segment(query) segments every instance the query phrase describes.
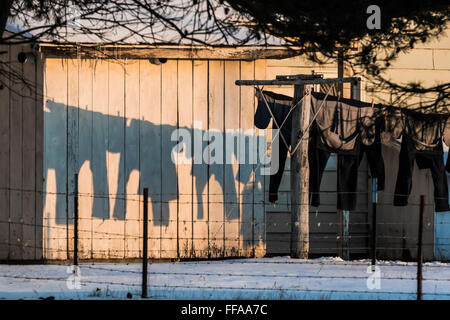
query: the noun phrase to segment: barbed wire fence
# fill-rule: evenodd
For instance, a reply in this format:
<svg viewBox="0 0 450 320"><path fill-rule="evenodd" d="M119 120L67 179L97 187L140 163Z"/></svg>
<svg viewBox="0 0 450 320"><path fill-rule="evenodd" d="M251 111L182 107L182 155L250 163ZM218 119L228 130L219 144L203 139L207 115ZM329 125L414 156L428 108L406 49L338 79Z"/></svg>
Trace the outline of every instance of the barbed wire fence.
<svg viewBox="0 0 450 320"><path fill-rule="evenodd" d="M183 239L177 236L161 233L155 235L150 232L149 223L159 224L161 220L148 217L149 192L146 187L143 194L120 194L100 195L78 192L77 188L73 193L39 191L7 188L0 189L11 191L36 192L47 195L62 195L74 198L73 213L67 222L72 226L51 224L43 222L27 222L22 219L9 218L0 220L1 224L25 226L62 231L56 236L46 237L46 242L57 244L59 240L69 244L65 247L54 247L43 242L42 245L17 241L9 237L7 241L0 241L0 245L16 247L22 250L26 248L42 250L48 253L61 253L72 259L72 264L78 267L80 256L83 261L90 255L85 251L93 250L97 255L120 260L130 255L138 259L142 259L142 271L120 270L112 268L104 268L83 264L81 268L95 269L113 272L137 274L141 275L141 283L113 282L86 280L86 283L106 284L141 288L142 297L148 297L147 288L163 287L167 289L183 288L183 285L166 285L162 286L148 282L149 276L163 275L217 277L243 278L248 277L308 279L330 279L336 277L332 275L308 274L297 275L287 274L259 274L228 272L173 272L153 271L148 269L149 258L155 257L155 251L165 252L164 256L170 256L177 252L176 260L180 260L179 249L155 248L148 247L151 241L177 240L177 244ZM436 243L424 240L424 229L425 197L421 195L419 203L415 197L411 196L409 205L417 207L419 216L418 222L401 222L379 221L349 222L350 226L373 226L372 233L347 235L348 240L358 240L358 246L350 246L351 250L364 250L372 262L338 261L295 260L269 261L263 259L243 260L235 259L226 261L231 265L238 264L317 264L346 266L363 265L376 267L378 261L376 252L405 250L416 251L417 258L415 263L416 271L415 276L389 275L385 278L417 283L417 299L422 299L424 282L432 283L441 281L448 282L448 278L423 277L423 256L424 248L433 248ZM79 198L103 198L135 202L144 216L139 213L138 218L125 218L124 222L134 222L140 229L130 233L107 230L97 230L91 227L87 229L82 222L95 219L79 213ZM192 235L188 240L196 241L213 242L223 242L223 256L201 256L197 259L226 258L225 243L235 243L241 247L244 241L252 248L256 245L254 237L244 240L240 233L243 229L237 229L239 233L229 236L210 232L205 236ZM86 235L90 235L92 241L119 240L123 241L130 240L141 245L131 248L124 246L120 248L109 247L110 243L102 248L87 248L78 246ZM325 245L314 247L322 250L335 251L337 246L329 246L334 240L339 246L342 235L324 234L311 234L312 241L324 241ZM417 229L417 235L377 235L376 230L380 227L398 227L402 225ZM252 228L258 222L266 227L267 221L243 221L238 220L207 220L207 224L214 223L223 225L236 223L240 226L247 224ZM68 278L52 277L36 277L24 275L1 275L7 278L54 281L66 281ZM262 203L251 201L242 201L238 202L226 201L227 196L222 193L224 201L213 201L223 205L227 203L235 205L249 204L253 205ZM188 288L231 290L230 286L191 286ZM290 239L272 239L264 238L265 245L272 241L289 245ZM341 274L338 278L347 279L368 278L363 276ZM302 291L333 292L329 290L301 288ZM268 288L255 288L245 286L244 290L268 290ZM426 268L446 268L442 265L427 265ZM181 223L178 219L167 219L167 223ZM389 241L403 241L402 247L397 243L389 245ZM377 205L391 205L391 202L378 202ZM402 295L411 294L411 292L394 292ZM151 202L161 203L170 201L155 200ZM342 289L346 292L350 293L359 291ZM201 263L216 263L213 261L201 261ZM450 238L440 238L450 243ZM200 263L200 261L188 261L187 263ZM341 225L341 222L333 222L334 225ZM437 296L449 294L433 293ZM198 204L212 203L198 201ZM449 225L450 223L440 222L440 224ZM356 192L361 195L368 192ZM247 253L246 257L255 256ZM233 256L238 258L239 252ZM185 203L192 204L191 200ZM189 221L193 224L197 221ZM282 290L271 288L270 290Z"/></svg>

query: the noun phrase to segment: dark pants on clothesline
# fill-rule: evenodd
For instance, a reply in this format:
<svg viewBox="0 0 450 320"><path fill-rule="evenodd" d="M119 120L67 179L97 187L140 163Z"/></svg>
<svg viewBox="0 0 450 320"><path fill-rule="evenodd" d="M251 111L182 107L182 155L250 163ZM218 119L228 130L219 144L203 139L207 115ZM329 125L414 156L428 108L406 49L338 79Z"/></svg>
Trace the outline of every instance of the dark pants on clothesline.
<svg viewBox="0 0 450 320"><path fill-rule="evenodd" d="M258 102L257 109L254 118L255 126L260 129L264 129L267 128L271 120L275 120L279 127L284 123L277 137L278 141L273 141L279 145L278 171L274 174L270 176L269 189L269 202L273 203L277 201L278 197L278 191L283 175L291 138L292 114L290 113L290 109L292 98L284 95L278 94L272 92L264 91L266 95L266 101L260 99ZM277 130L277 125L273 122L272 128ZM271 118L273 114L274 119ZM266 108L269 107L270 111Z"/></svg>
<svg viewBox="0 0 450 320"><path fill-rule="evenodd" d="M309 181L310 203L311 206L318 207L320 204L320 187L322 178L326 165L331 154L331 152L316 147L316 139L318 135L314 134L311 139L309 143L309 147L308 154L310 174Z"/></svg>
<svg viewBox="0 0 450 320"><path fill-rule="evenodd" d="M450 211L449 205L447 175L446 177L443 156L442 152L430 153L432 152L420 152L412 150L408 147L408 137L404 134L402 141L399 162L399 167L395 189L394 202L394 206L405 206L408 204L408 200L412 187L412 179L415 160L420 170L421 169L430 169L432 177L434 188L435 211L437 212Z"/></svg>
<svg viewBox="0 0 450 320"><path fill-rule="evenodd" d="M288 150L285 144L280 141L278 142L279 148L278 171L274 174L270 176L269 189L269 202L274 203L278 200L278 191L283 175L288 152ZM279 139L281 140L279 136L275 139ZM290 138L289 141L290 143Z"/></svg>
<svg viewBox="0 0 450 320"><path fill-rule="evenodd" d="M359 153L355 154L338 154L337 159L337 209L342 210L352 210L356 209L358 169L365 153L372 176L378 179L378 190L383 190L385 185L385 172L384 163L381 151L381 140L378 135L373 144L369 146L360 144L359 149ZM320 205L320 186L324 170L331 153L330 151L324 150L316 146L316 136L313 136L310 143L309 150L310 180L310 205L317 207Z"/></svg>
<svg viewBox="0 0 450 320"><path fill-rule="evenodd" d="M356 206L356 194L358 169L360 160L358 155L337 155L337 210L354 210ZM310 205L316 207L320 206L320 186L323 174L328 160L331 154L331 152L316 148L310 155Z"/></svg>

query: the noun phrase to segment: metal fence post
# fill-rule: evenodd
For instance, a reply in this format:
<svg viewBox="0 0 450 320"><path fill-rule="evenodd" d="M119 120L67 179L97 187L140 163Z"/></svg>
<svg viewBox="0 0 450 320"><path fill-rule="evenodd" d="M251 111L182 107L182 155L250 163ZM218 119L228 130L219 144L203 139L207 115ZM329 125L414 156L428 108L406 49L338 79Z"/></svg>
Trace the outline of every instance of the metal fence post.
<svg viewBox="0 0 450 320"><path fill-rule="evenodd" d="M78 174L75 174L74 181L75 185L74 196L74 218L73 216L74 222L74 248L73 263L74 265L78 265L78 222L79 218L78 211Z"/></svg>
<svg viewBox="0 0 450 320"><path fill-rule="evenodd" d="M144 188L143 191L143 257L142 264L143 262L142 271L142 298L147 298L147 283L148 269L147 271L148 263L148 188Z"/></svg>
<svg viewBox="0 0 450 320"><path fill-rule="evenodd" d="M372 266L376 266L376 254L377 236L376 231L377 233L377 219L376 215L377 203L377 178L373 178L372 181Z"/></svg>
<svg viewBox="0 0 450 320"><path fill-rule="evenodd" d="M425 208L425 202L426 198L425 195L421 195L420 200L420 208L418 236L418 246L417 269L417 300L422 300L422 273L423 253L423 232L424 232L423 228Z"/></svg>

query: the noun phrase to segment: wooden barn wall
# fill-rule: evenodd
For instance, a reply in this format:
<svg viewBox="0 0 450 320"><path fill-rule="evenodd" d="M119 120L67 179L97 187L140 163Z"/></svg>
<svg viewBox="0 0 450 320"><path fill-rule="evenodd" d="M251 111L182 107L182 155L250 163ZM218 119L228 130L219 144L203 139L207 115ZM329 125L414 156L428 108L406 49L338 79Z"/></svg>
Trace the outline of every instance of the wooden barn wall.
<svg viewBox="0 0 450 320"><path fill-rule="evenodd" d="M43 151L42 138L43 126L42 97L42 61L37 53L28 45L2 45L0 59L2 64L0 98L0 166L1 170L0 179L0 260L37 260L42 258L42 211ZM33 53L36 57L34 62L21 64L16 57L21 52Z"/></svg>
<svg viewBox="0 0 450 320"><path fill-rule="evenodd" d="M269 179L251 174L255 167L235 164L228 166L197 164L191 159L174 167L167 153L174 146L166 143L174 127L188 128L194 139L212 133L207 129L253 128L254 97L252 88L233 88L233 79L268 79L280 74L323 72L331 76L338 68L333 64L315 66L300 57L286 59L249 62L170 60L167 64L156 66L144 60L119 61L63 59L46 59L45 64L38 58L35 66L15 63L18 51L32 51L28 46L3 47L8 53L0 56L19 74L35 79L36 92L42 88L46 93L42 112L42 98L37 93L33 104L23 93L27 89L18 82L2 74L2 82L12 89L0 89L0 137L3 147L0 151L0 165L4 173L0 179L0 259L70 259L73 246L73 199L71 195L75 188L74 173L79 173L81 258L109 258L140 257L142 247L142 187L147 186L150 191L150 231L149 248L152 257L213 257L229 255L261 256L267 253L286 254L290 227L289 180L283 179L279 205L263 207ZM448 230L442 214L432 213L432 182L428 170L415 170L410 206L402 208L391 206L398 164L398 152L393 146L383 146L387 181L386 191L380 194L378 238L380 257L392 259L414 258L419 195L425 193L428 199L425 228L425 259L433 259L434 241L442 243L441 249L448 247ZM410 80L417 76L428 82L447 78L449 70L446 58L450 49L447 35L439 42L420 45L409 55L400 58L390 71L394 79ZM320 209L311 208L311 253L336 255L338 218L333 207L335 168L330 160L322 188L329 191L329 198ZM357 211L350 214L350 223L355 223L354 240L366 238L370 226L370 200L360 197ZM363 177L367 170L365 164L361 168L359 191L367 194L370 189ZM370 84L363 83L362 99L368 101L372 95ZM292 96L292 88L280 87L273 90ZM239 210L226 203L238 198ZM368 244L352 243L353 251ZM239 107L233 112L228 109L237 104L232 101L239 101ZM333 248L324 252L320 247ZM289 175L289 161L285 176Z"/></svg>
<svg viewBox="0 0 450 320"><path fill-rule="evenodd" d="M145 60L93 60L49 58L45 61L44 155L45 195L44 224L44 256L48 259L71 259L73 246L73 195L76 185L74 175L78 172L80 249L80 258L115 259L140 257L142 248L142 188L149 187L149 253L151 258L197 258L243 256L263 256L265 252L264 180L256 166L238 162L241 149L236 147L228 154L225 149L219 157L230 157L231 163L220 164L199 162L192 155L211 157L201 136L213 140L226 129L224 142L232 142L239 130L254 138L252 132L255 101L253 88L235 86L234 80L265 78L265 61L183 60L168 60L166 64L154 65ZM182 152L171 153L177 142L171 140L176 128L184 129L191 133L192 142L199 142L190 150L184 145ZM180 160L176 166L171 155Z"/></svg>

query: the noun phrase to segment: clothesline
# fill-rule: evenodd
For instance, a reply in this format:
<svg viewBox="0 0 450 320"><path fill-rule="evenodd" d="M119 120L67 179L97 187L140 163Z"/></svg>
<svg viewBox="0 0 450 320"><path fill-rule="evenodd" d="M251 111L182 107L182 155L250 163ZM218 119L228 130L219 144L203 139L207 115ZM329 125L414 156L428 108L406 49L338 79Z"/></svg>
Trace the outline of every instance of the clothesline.
<svg viewBox="0 0 450 320"><path fill-rule="evenodd" d="M440 114L436 117L432 114L424 114L409 110L402 110L402 108L377 104L372 104L373 114L367 115L367 114L350 119L346 118L341 118L340 121L347 123L354 123L359 122L362 120L368 120L374 122L379 118L398 118L416 116L422 117L422 122L427 122L431 125L434 125L437 120L446 120L450 118L450 115L444 115ZM280 131L293 110L302 102L305 97L304 96L291 107L288 112L281 125L279 125L269 106L266 98L262 90L259 86L254 87L257 91L259 97L262 97L263 101L273 120L276 128ZM334 106L326 105L325 102L329 96L333 102L335 97L329 95L335 85L334 83L328 90L323 99L317 111L308 125L307 129L308 131L322 108L337 108ZM291 157L298 148L305 135L303 134L300 138L296 146L290 152ZM279 133L285 145L287 145L286 139L282 133ZM382 108L391 111L388 113L382 113ZM351 99L342 99L344 103L351 100L358 101ZM337 98L336 102L340 102L340 98ZM369 106L367 105L361 107L366 108ZM275 134L278 135L279 131ZM423 142L417 141L419 143Z"/></svg>
<svg viewBox="0 0 450 320"><path fill-rule="evenodd" d="M294 78L290 79L263 80L237 80L234 84L241 86L254 86L261 85L259 86L284 85L298 85L321 84L325 84L346 83L359 81L362 79L358 77L342 77L344 78L339 78L319 79L315 78L305 79Z"/></svg>
<svg viewBox="0 0 450 320"><path fill-rule="evenodd" d="M289 147L284 136L281 132L281 130L284 125L289 117L291 113L304 99L305 95L293 106L290 108L288 113L281 125L278 125L277 121L270 108L266 98L262 90L259 86L256 86L255 89L258 90L264 101L265 105L271 116L278 130L276 133L274 138L276 138L279 133L287 149L289 149ZM320 111L324 105L325 101L332 89L335 85L335 82L330 87L326 95L324 100L319 108L319 110L314 114L313 118L308 125L306 131L309 131L310 127L314 121ZM289 151L291 157L295 153L305 135L304 133L300 138L298 142L293 151Z"/></svg>
<svg viewBox="0 0 450 320"><path fill-rule="evenodd" d="M436 192L435 197L436 211L448 211L448 189L442 155L442 139L450 145L450 128L447 124L448 116L441 115L437 117L420 115L409 110L404 112L398 108L389 107L388 112L380 112L385 106L379 104L373 105L352 99L342 99L329 95L335 82L324 95L308 92L292 107L292 98L267 91L264 92L257 86L257 95L260 102L255 116L255 125L263 130L273 118L273 124L284 143L284 147L280 149L279 158L280 171L270 177L269 201L275 202L287 153L293 156L306 133L302 134L294 148L290 148L291 126L289 117L293 109L306 97L313 99L311 105L313 116L306 129L316 131L310 137L309 157L312 168L310 172L310 181L311 205L317 206L321 200L315 195L319 190L322 174L330 153L338 153L338 189L338 208L344 210L353 210L356 199L352 193L356 187L357 170L361 160L362 152L366 152L372 176L381 179L378 190L384 189L384 163L381 151L381 131L393 138L398 138L403 135L400 160L406 163L400 163L396 186L396 193L407 195L394 197L394 205L405 206L411 189L412 168L409 164L416 161L421 169L431 169ZM447 158L446 170L450 172L450 163ZM261 111L262 105L267 112Z"/></svg>

